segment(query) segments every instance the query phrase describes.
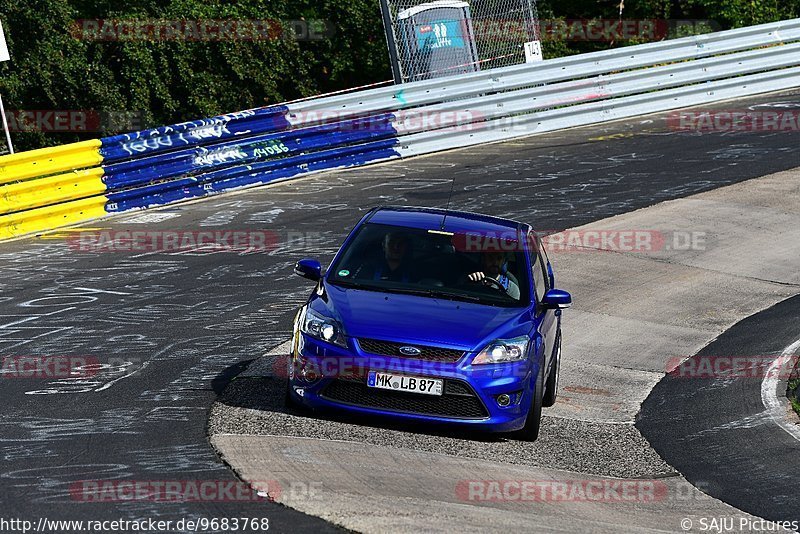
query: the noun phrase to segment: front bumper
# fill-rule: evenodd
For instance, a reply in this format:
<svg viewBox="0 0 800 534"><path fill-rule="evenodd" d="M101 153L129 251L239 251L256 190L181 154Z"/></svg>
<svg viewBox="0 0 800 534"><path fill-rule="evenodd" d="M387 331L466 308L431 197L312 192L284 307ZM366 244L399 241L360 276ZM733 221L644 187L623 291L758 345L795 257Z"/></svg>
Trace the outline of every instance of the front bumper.
<svg viewBox="0 0 800 534"><path fill-rule="evenodd" d="M468 353L456 363L431 362L402 357L373 355L363 352L357 341L351 338L346 349L301 334L300 342L291 359L290 380L290 394L296 402L314 410L335 410L389 419L432 424L449 424L470 427L491 432L508 432L523 428L530 407L538 365L528 360L514 363L475 366L469 365L475 353ZM437 396L369 388L366 384L366 376L369 371L381 371L393 374L444 379L443 396ZM497 398L507 394L511 400L508 406L501 406Z"/></svg>

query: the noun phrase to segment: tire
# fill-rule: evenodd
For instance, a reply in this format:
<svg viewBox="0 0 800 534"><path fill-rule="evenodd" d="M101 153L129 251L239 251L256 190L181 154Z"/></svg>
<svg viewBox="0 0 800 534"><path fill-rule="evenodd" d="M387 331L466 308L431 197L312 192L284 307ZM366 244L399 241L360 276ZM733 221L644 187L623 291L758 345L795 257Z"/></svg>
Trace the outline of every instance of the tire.
<svg viewBox="0 0 800 534"><path fill-rule="evenodd" d="M538 438L541 424L543 392L545 384L544 373L541 369L538 375L535 389L533 392L533 397L526 421L525 426L517 432L516 437L521 440L533 442Z"/></svg>
<svg viewBox="0 0 800 534"><path fill-rule="evenodd" d="M557 338L557 342L554 348L554 356L553 364L547 379L542 403L544 407L551 407L556 403L560 371L561 357L561 334L559 331Z"/></svg>

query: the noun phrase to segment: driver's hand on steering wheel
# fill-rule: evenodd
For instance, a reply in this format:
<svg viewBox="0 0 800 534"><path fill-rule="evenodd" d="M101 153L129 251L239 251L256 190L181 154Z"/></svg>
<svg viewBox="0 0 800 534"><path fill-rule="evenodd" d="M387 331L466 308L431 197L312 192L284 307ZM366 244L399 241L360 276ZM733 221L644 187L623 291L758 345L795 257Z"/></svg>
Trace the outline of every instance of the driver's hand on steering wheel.
<svg viewBox="0 0 800 534"><path fill-rule="evenodd" d="M468 275L468 279L473 282L478 282L483 280L487 277L486 276L484 272L476 272Z"/></svg>

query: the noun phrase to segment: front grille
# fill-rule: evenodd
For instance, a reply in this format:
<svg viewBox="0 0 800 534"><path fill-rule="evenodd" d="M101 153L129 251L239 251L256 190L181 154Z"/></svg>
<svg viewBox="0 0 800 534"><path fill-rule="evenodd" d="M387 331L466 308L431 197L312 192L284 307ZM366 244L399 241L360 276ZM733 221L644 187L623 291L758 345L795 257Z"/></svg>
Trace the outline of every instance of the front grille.
<svg viewBox="0 0 800 534"><path fill-rule="evenodd" d="M483 404L468 384L459 380L444 379L443 396L435 396L371 388L367 386L363 378L348 377L336 379L326 386L321 393L322 397L339 403L398 412L466 419L484 419L489 415Z"/></svg>
<svg viewBox="0 0 800 534"><path fill-rule="evenodd" d="M371 354L404 358L445 363L456 363L466 354L462 351L432 346L422 345L407 343L399 343L365 338L361 338L357 340L363 351ZM410 356L401 353L399 349L406 346L415 347L421 351L419 355Z"/></svg>

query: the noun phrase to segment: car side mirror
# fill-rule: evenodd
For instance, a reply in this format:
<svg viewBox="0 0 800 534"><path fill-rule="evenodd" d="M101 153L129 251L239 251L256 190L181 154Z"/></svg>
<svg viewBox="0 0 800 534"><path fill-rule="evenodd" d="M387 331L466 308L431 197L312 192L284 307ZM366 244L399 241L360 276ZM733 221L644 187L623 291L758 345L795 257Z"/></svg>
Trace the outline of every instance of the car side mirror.
<svg viewBox="0 0 800 534"><path fill-rule="evenodd" d="M572 297L568 292L557 289L550 289L544 296L541 303L544 308L549 309L563 309L570 308L572 304Z"/></svg>
<svg viewBox="0 0 800 534"><path fill-rule="evenodd" d="M294 273L302 277L316 282L320 280L322 276L321 271L321 265L319 261L314 259L302 259L295 264Z"/></svg>

